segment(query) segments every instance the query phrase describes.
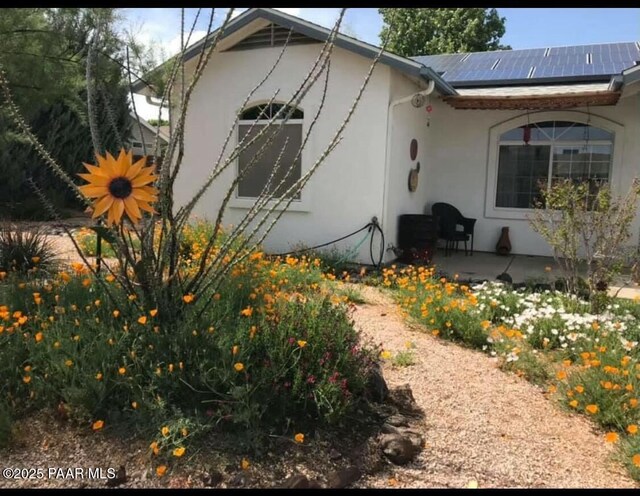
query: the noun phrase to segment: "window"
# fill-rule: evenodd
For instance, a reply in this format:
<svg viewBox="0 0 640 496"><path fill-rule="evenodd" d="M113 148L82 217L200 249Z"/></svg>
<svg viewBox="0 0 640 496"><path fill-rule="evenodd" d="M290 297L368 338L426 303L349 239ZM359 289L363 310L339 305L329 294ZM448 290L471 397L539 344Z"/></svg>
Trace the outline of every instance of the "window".
<svg viewBox="0 0 640 496"><path fill-rule="evenodd" d="M512 129L500 135L499 140L497 186L496 190L495 207L510 208L533 208L540 199L540 187L549 187L553 180L562 179L571 179L577 181L588 181L595 185L598 182L608 181L612 162L613 133L600 128L581 123L561 121L545 121Z"/></svg>
<svg viewBox="0 0 640 496"><path fill-rule="evenodd" d="M243 111L239 125L239 140L247 139L247 142L260 133L269 122L275 122L274 126L239 155L238 162L238 174L244 174L238 185L237 197L242 198L257 198L268 185L267 191L275 197L280 198L285 195L286 191L301 178L301 157L296 158L302 143L302 129L303 113L300 109L284 106L280 104L254 106ZM274 139L273 134L279 125L279 120L285 117L291 112L290 117ZM299 201L301 193L297 193L293 198ZM262 147L270 141L269 145L259 154ZM279 118L274 120L280 110Z"/></svg>

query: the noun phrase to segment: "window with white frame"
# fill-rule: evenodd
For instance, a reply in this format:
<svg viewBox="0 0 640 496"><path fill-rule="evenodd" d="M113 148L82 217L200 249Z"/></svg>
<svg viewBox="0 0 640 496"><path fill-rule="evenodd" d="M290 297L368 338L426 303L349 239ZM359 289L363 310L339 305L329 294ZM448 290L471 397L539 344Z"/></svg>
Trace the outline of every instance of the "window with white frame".
<svg viewBox="0 0 640 496"><path fill-rule="evenodd" d="M501 134L499 140L497 182L495 208L532 209L540 199L541 188L549 187L555 179L571 179L577 181L588 181L593 184L609 180L612 160L613 142L613 133L600 128L577 122L555 121L546 121L517 127Z"/></svg>
<svg viewBox="0 0 640 496"><path fill-rule="evenodd" d="M302 143L302 127L304 115L302 110L278 104L265 104L251 107L242 112L238 128L238 140L247 143L262 131L269 123L273 123L266 133L240 153L238 159L238 174L242 176L238 184L237 193L238 198L258 198L264 191L280 199L301 177L301 158L298 153ZM289 118L279 130L281 121L290 114ZM300 200L300 193L296 193L293 199Z"/></svg>

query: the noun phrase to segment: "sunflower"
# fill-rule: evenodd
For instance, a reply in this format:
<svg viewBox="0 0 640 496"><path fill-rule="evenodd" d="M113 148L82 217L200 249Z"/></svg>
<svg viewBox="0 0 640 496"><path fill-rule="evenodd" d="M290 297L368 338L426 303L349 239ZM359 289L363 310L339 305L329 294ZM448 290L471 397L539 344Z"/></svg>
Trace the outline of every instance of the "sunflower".
<svg viewBox="0 0 640 496"><path fill-rule="evenodd" d="M107 225L120 224L124 212L135 225L142 217L141 209L151 213L158 213L149 205L157 200L158 190L150 185L156 179L155 166L145 167L146 157L142 158L133 164L133 153L122 148L117 159L107 152L105 158L96 153L98 166L83 163L90 173L77 174L90 183L79 187L80 191L87 197L96 199L93 208L93 219L107 212Z"/></svg>

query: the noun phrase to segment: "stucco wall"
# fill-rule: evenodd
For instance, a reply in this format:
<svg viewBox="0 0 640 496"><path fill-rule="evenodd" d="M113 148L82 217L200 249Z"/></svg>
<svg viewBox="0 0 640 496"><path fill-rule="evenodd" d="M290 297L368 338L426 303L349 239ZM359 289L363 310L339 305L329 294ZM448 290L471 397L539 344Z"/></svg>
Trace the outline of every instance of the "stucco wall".
<svg viewBox="0 0 640 496"><path fill-rule="evenodd" d="M485 207L493 201L493 181L488 181L492 176L490 168L497 168L497 162L491 152L490 130L506 120L527 114L519 111L456 110L441 101L434 102L429 137L432 144L429 149L429 173L425 180L428 209L433 202L443 201L455 205L466 217L477 217L475 249L482 251L494 251L502 226L509 226L513 254L550 255L551 251L545 241L531 229L526 219L509 218L508 214L496 214ZM612 184L619 191L626 192L631 180L640 174L640 101L637 95L621 99L615 107L593 107L588 110L583 108L557 113L530 113L532 120L549 117L586 121L590 113L592 124L616 130L613 163L611 178ZM637 217L633 227L633 243L637 243L639 223ZM526 116L524 122L513 121L515 127L526 122Z"/></svg>
<svg viewBox="0 0 640 496"><path fill-rule="evenodd" d="M272 252L285 251L302 242L308 246L322 243L342 236L364 225L374 216L382 217L384 153L390 70L387 66L378 65L360 103L343 135L343 140L321 166L302 192L302 201L287 211L265 241L265 248ZM215 53L194 92L186 123L184 163L176 185L176 198L178 206L190 198L209 173L221 149L225 137L246 95L266 73L278 56L281 47ZM345 117L369 68L370 60L335 47L325 108L302 155L303 174L320 155ZM279 90L278 100L286 101L305 77L321 49L321 44L290 46L272 76L253 96L252 103L262 103ZM201 201L194 213L214 219L228 186L235 176L237 164L233 163L221 176ZM304 134L320 102L323 78L305 96L300 106L305 113ZM224 224L237 224L246 212L241 201L235 200L224 217ZM369 246L367 242L361 249L358 260L369 262ZM357 243L359 235L338 247L344 249ZM237 142L235 131L231 143Z"/></svg>
<svg viewBox="0 0 640 496"><path fill-rule="evenodd" d="M427 100L420 108L414 107L410 101L391 106L391 132L388 168L386 172L386 209L384 222L385 240L387 245L398 246L397 228L399 215L425 213L428 186L433 166L430 138L427 122L429 115L425 109ZM392 102L417 93L423 89L398 72L393 70L391 82L391 98ZM418 175L418 186L415 192L410 192L408 188L408 180L411 169L415 169L418 162L420 163L420 171ZM412 138L418 141L418 153L415 161L410 158L410 145ZM386 250L386 261L394 258L394 251ZM436 97L434 93L428 100L432 101Z"/></svg>

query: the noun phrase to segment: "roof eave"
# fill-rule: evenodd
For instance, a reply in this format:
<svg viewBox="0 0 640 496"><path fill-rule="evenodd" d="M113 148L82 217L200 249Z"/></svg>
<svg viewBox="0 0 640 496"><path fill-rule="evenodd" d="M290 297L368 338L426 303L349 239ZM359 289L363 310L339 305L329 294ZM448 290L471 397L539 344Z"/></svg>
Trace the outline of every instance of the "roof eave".
<svg viewBox="0 0 640 496"><path fill-rule="evenodd" d="M493 87L517 85L525 86L564 83L599 82L609 82L611 79L611 75L587 75L583 76L565 76L538 78L524 79L486 80L457 81L450 83L455 87L459 88L482 87Z"/></svg>

